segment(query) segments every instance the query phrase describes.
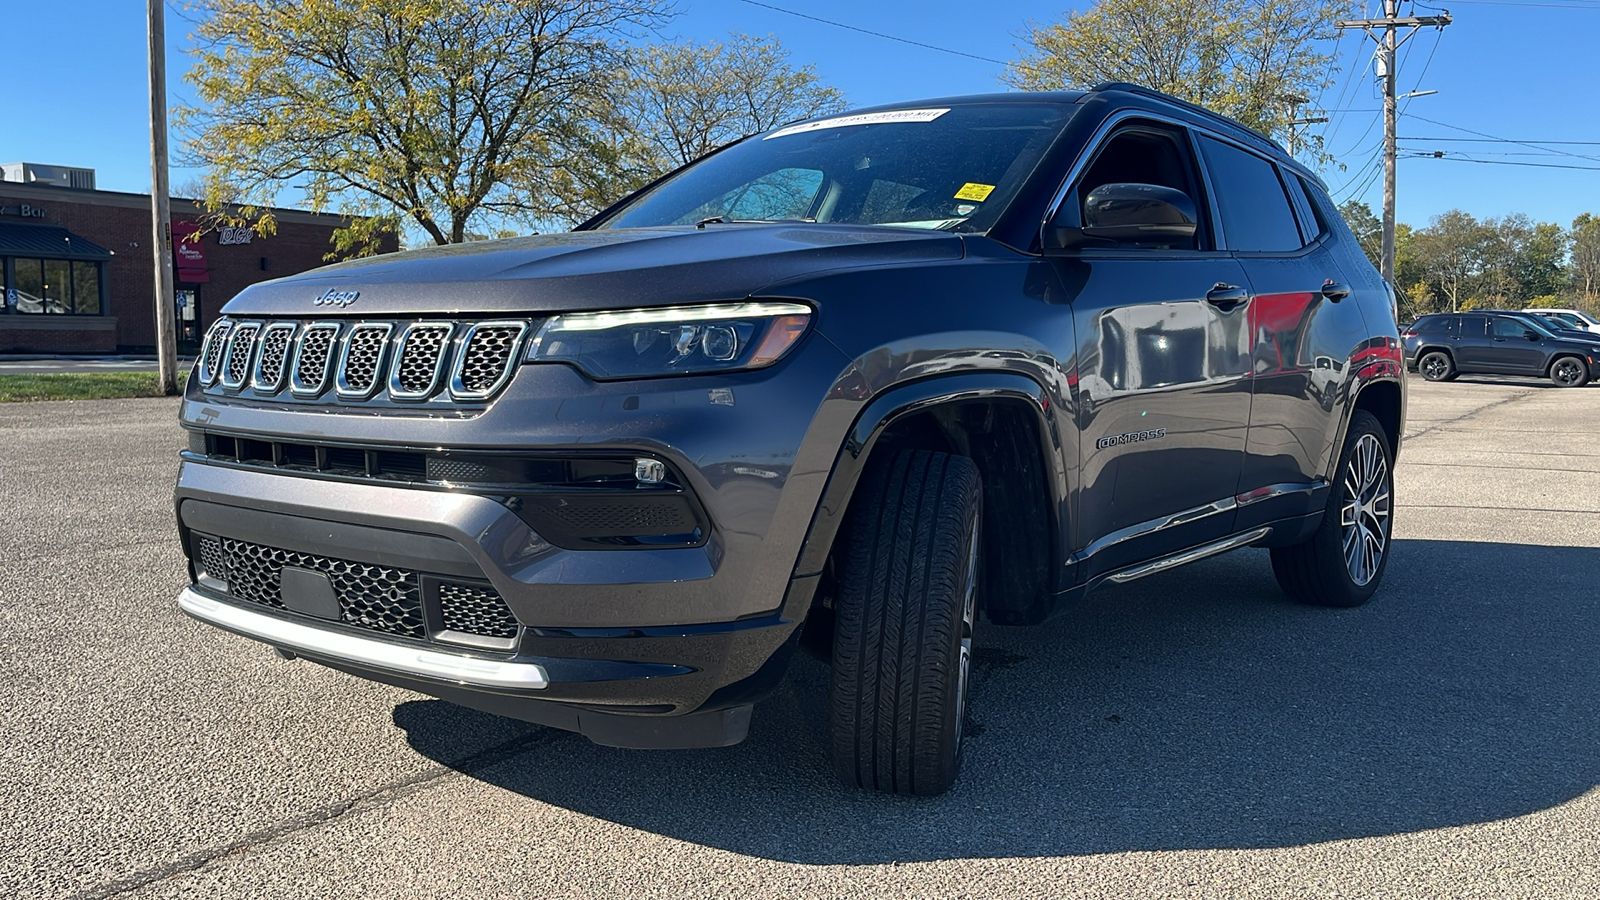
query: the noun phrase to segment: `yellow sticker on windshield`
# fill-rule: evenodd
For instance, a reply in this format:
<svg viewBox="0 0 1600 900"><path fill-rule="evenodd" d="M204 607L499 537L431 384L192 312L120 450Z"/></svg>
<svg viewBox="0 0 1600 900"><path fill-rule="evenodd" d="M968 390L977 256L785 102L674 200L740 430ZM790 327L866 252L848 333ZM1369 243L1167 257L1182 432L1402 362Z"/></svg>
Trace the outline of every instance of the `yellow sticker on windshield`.
<svg viewBox="0 0 1600 900"><path fill-rule="evenodd" d="M994 189L994 185L974 183L967 183L953 196L957 199L976 201L980 202L985 200Z"/></svg>

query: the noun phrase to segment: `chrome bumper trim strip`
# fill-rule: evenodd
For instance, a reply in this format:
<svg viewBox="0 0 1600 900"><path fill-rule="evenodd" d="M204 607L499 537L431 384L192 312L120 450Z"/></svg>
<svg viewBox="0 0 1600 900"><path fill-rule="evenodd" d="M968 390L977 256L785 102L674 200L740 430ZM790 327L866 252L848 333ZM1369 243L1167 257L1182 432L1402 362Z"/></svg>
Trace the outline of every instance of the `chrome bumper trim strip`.
<svg viewBox="0 0 1600 900"><path fill-rule="evenodd" d="M407 675L477 687L508 689L543 689L550 683L544 667L531 663L502 662L429 649L415 648L309 626L213 600L187 587L178 597L178 605L188 615L233 632L288 650Z"/></svg>

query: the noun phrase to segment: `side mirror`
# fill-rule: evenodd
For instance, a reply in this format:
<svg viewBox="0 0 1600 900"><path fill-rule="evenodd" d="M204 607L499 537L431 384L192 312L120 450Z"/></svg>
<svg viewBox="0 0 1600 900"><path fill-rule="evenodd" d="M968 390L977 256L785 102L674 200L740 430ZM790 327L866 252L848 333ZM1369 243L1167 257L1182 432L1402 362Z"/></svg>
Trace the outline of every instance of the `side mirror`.
<svg viewBox="0 0 1600 900"><path fill-rule="evenodd" d="M1528 330L1524 333L1526 339L1533 342L1536 342L1540 340L1540 335L1533 331Z"/></svg>
<svg viewBox="0 0 1600 900"><path fill-rule="evenodd" d="M1081 223L1063 220L1076 217L1076 210L1069 208L1046 228L1045 242L1048 249L1064 249L1090 243L1113 243L1165 244L1188 243L1196 232L1198 216L1194 202L1184 192L1156 185L1133 183L1111 183L1094 188L1085 199Z"/></svg>

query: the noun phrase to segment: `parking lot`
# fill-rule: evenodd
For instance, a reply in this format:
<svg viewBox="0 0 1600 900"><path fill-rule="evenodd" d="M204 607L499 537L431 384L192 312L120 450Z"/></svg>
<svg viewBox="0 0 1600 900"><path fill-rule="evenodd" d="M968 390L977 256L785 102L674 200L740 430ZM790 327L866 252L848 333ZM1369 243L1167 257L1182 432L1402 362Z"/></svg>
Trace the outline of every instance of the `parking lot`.
<svg viewBox="0 0 1600 900"><path fill-rule="evenodd" d="M0 495L6 550L0 581L0 764L0 891L7 897L1008 897L1600 897L1600 387L1561 391L1544 382L1469 378L1443 385L1412 378L1408 435L1397 470L1396 542L1384 589L1361 610L1306 609L1281 598L1262 550L1244 550L1095 594L1072 613L1041 628L980 630L966 768L955 791L928 801L860 794L837 785L826 762L824 666L802 658L778 693L758 707L750 739L732 750L624 752L277 657L262 646L186 620L171 601L185 580L169 503L180 443L172 399L0 405Z"/></svg>

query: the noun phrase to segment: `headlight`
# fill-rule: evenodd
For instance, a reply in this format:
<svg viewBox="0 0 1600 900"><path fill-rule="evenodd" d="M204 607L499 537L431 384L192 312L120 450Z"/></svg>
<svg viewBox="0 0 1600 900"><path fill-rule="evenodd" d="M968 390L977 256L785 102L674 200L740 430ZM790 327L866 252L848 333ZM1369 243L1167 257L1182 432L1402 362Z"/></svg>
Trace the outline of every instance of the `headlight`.
<svg viewBox="0 0 1600 900"><path fill-rule="evenodd" d="M535 337L528 356L529 362L563 362L575 365L591 377L599 380L649 377L760 368L779 360L801 337L809 324L811 308L793 302L747 302L743 303L555 315L546 322Z"/></svg>

